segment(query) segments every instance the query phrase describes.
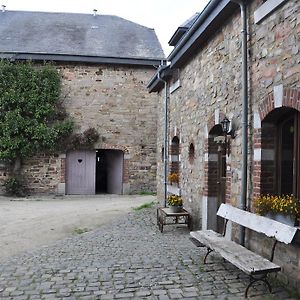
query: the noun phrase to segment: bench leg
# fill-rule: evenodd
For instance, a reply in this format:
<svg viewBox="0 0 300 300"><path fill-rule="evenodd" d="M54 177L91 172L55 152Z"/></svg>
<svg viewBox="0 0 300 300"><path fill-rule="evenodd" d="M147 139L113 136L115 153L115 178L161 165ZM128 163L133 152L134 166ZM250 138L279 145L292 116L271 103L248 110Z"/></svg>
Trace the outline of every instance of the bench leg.
<svg viewBox="0 0 300 300"><path fill-rule="evenodd" d="M207 252L204 258L203 263L206 264L206 260L208 256L213 250L209 248L207 248Z"/></svg>
<svg viewBox="0 0 300 300"><path fill-rule="evenodd" d="M250 275L250 282L247 287L245 291L245 298L247 298L248 291L251 286L255 283L259 281L261 281L265 283L268 287L270 293L272 293L272 288L267 278L267 274L265 274L258 278L254 278L256 277Z"/></svg>

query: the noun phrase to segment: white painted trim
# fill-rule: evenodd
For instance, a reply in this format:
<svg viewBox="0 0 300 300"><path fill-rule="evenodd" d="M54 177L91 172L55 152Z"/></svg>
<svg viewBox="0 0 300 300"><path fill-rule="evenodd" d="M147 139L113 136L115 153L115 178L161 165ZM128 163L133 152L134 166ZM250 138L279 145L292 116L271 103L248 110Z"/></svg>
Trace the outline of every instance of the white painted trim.
<svg viewBox="0 0 300 300"><path fill-rule="evenodd" d="M228 220L228 222L226 226L225 239L229 241L232 240L232 221Z"/></svg>
<svg viewBox="0 0 300 300"><path fill-rule="evenodd" d="M59 154L59 158L61 159L65 159L66 158L66 154Z"/></svg>
<svg viewBox="0 0 300 300"><path fill-rule="evenodd" d="M173 194L181 196L181 189L179 187L171 185L167 185L167 192Z"/></svg>
<svg viewBox="0 0 300 300"><path fill-rule="evenodd" d="M57 194L61 195L65 195L66 193L66 184L64 183L59 183L57 186Z"/></svg>
<svg viewBox="0 0 300 300"><path fill-rule="evenodd" d="M231 152L230 154L226 156L226 164L229 165L231 164Z"/></svg>
<svg viewBox="0 0 300 300"><path fill-rule="evenodd" d="M283 85L277 85L279 86L274 86L273 90L274 96L274 104L275 108L277 108L282 107L283 103L283 95L284 97L283 93L284 93Z"/></svg>
<svg viewBox="0 0 300 300"><path fill-rule="evenodd" d="M221 111L217 108L218 109L215 109L214 115L215 121L215 125L219 124L220 112Z"/></svg>
<svg viewBox="0 0 300 300"><path fill-rule="evenodd" d="M258 112L254 112L253 119L253 123L254 129L261 129L261 121L260 116Z"/></svg>
<svg viewBox="0 0 300 300"><path fill-rule="evenodd" d="M208 202L207 196L203 196L202 199L202 230L207 230L208 228L207 229L208 221L208 215L207 213L208 209L207 200Z"/></svg>
<svg viewBox="0 0 300 300"><path fill-rule="evenodd" d="M175 92L175 91L181 87L181 83L179 79L177 81L173 83L170 87L170 92L171 94Z"/></svg>
<svg viewBox="0 0 300 300"><path fill-rule="evenodd" d="M254 13L254 20L256 24L263 20L265 18L269 15L276 9L281 5L287 1L288 0L268 0L258 8Z"/></svg>
<svg viewBox="0 0 300 300"><path fill-rule="evenodd" d="M207 162L209 161L209 157L208 153L204 153L204 161Z"/></svg>
<svg viewBox="0 0 300 300"><path fill-rule="evenodd" d="M204 131L206 139L207 138L209 137L208 125L205 125Z"/></svg>
<svg viewBox="0 0 300 300"><path fill-rule="evenodd" d="M261 148L257 148L255 149L254 150L254 161L261 161L261 155L262 151Z"/></svg>

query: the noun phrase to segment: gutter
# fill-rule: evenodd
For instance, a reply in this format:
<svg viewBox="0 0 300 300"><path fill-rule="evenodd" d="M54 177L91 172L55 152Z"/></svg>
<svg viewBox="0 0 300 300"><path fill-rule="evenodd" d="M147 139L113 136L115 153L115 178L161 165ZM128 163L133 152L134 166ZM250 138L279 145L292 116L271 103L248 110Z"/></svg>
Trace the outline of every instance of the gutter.
<svg viewBox="0 0 300 300"><path fill-rule="evenodd" d="M169 86L168 88L168 83L166 80L162 79L161 72L168 68L168 66L164 65L163 64L165 62L162 62L162 65L160 69L158 70L157 75L157 79L162 82L164 83L165 95L165 100L164 98L165 103L164 108L164 207L166 207L167 201L167 185L168 165L168 115L168 108L169 110L168 103L168 92Z"/></svg>
<svg viewBox="0 0 300 300"><path fill-rule="evenodd" d="M0 59L8 59L12 61L17 60L26 60L49 61L56 61L71 62L94 63L109 64L134 65L151 66L151 67L160 65L161 59L157 58L157 59L153 58L117 57L91 56L79 55L57 54L32 53L22 53L8 52L0 53Z"/></svg>

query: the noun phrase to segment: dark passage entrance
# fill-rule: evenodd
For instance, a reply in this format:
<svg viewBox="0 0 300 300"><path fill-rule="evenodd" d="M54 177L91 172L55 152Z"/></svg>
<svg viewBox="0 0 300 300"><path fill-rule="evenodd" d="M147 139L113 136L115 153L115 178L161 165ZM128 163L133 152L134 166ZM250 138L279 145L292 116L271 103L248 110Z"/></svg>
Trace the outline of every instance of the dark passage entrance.
<svg viewBox="0 0 300 300"><path fill-rule="evenodd" d="M123 152L118 150L97 150L96 153L96 193L122 194L123 190L122 188L123 182Z"/></svg>

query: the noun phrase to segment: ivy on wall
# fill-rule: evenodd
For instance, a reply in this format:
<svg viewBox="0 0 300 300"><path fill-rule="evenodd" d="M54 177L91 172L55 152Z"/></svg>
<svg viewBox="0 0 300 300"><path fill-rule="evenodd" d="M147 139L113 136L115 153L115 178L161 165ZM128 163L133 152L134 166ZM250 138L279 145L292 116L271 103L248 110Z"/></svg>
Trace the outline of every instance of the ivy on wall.
<svg viewBox="0 0 300 300"><path fill-rule="evenodd" d="M60 75L57 70L50 66L46 65L39 68L34 67L29 63L13 63L2 61L0 63L0 159L4 159L12 161L19 159L30 157L41 151L53 152L58 148L60 143L73 131L73 124L70 120L66 119L59 102L60 90Z"/></svg>
<svg viewBox="0 0 300 300"><path fill-rule="evenodd" d="M70 120L66 119L59 102L60 90L60 75L57 70L50 66L46 65L39 68L34 67L29 63L13 63L2 61L0 63L0 159L6 159L12 161L33 156L40 151L52 152L58 149L59 145L66 137L70 135L73 129L73 124Z"/></svg>
<svg viewBox="0 0 300 300"><path fill-rule="evenodd" d="M57 151L61 146L63 142L73 132L73 122L68 119L60 102L60 97L61 77L58 71L49 65L45 65L38 67L28 63L13 63L5 61L0 61L0 160L11 163L13 176L10 181L20 176L19 172L20 170L22 159L31 157L39 152L50 153Z"/></svg>

